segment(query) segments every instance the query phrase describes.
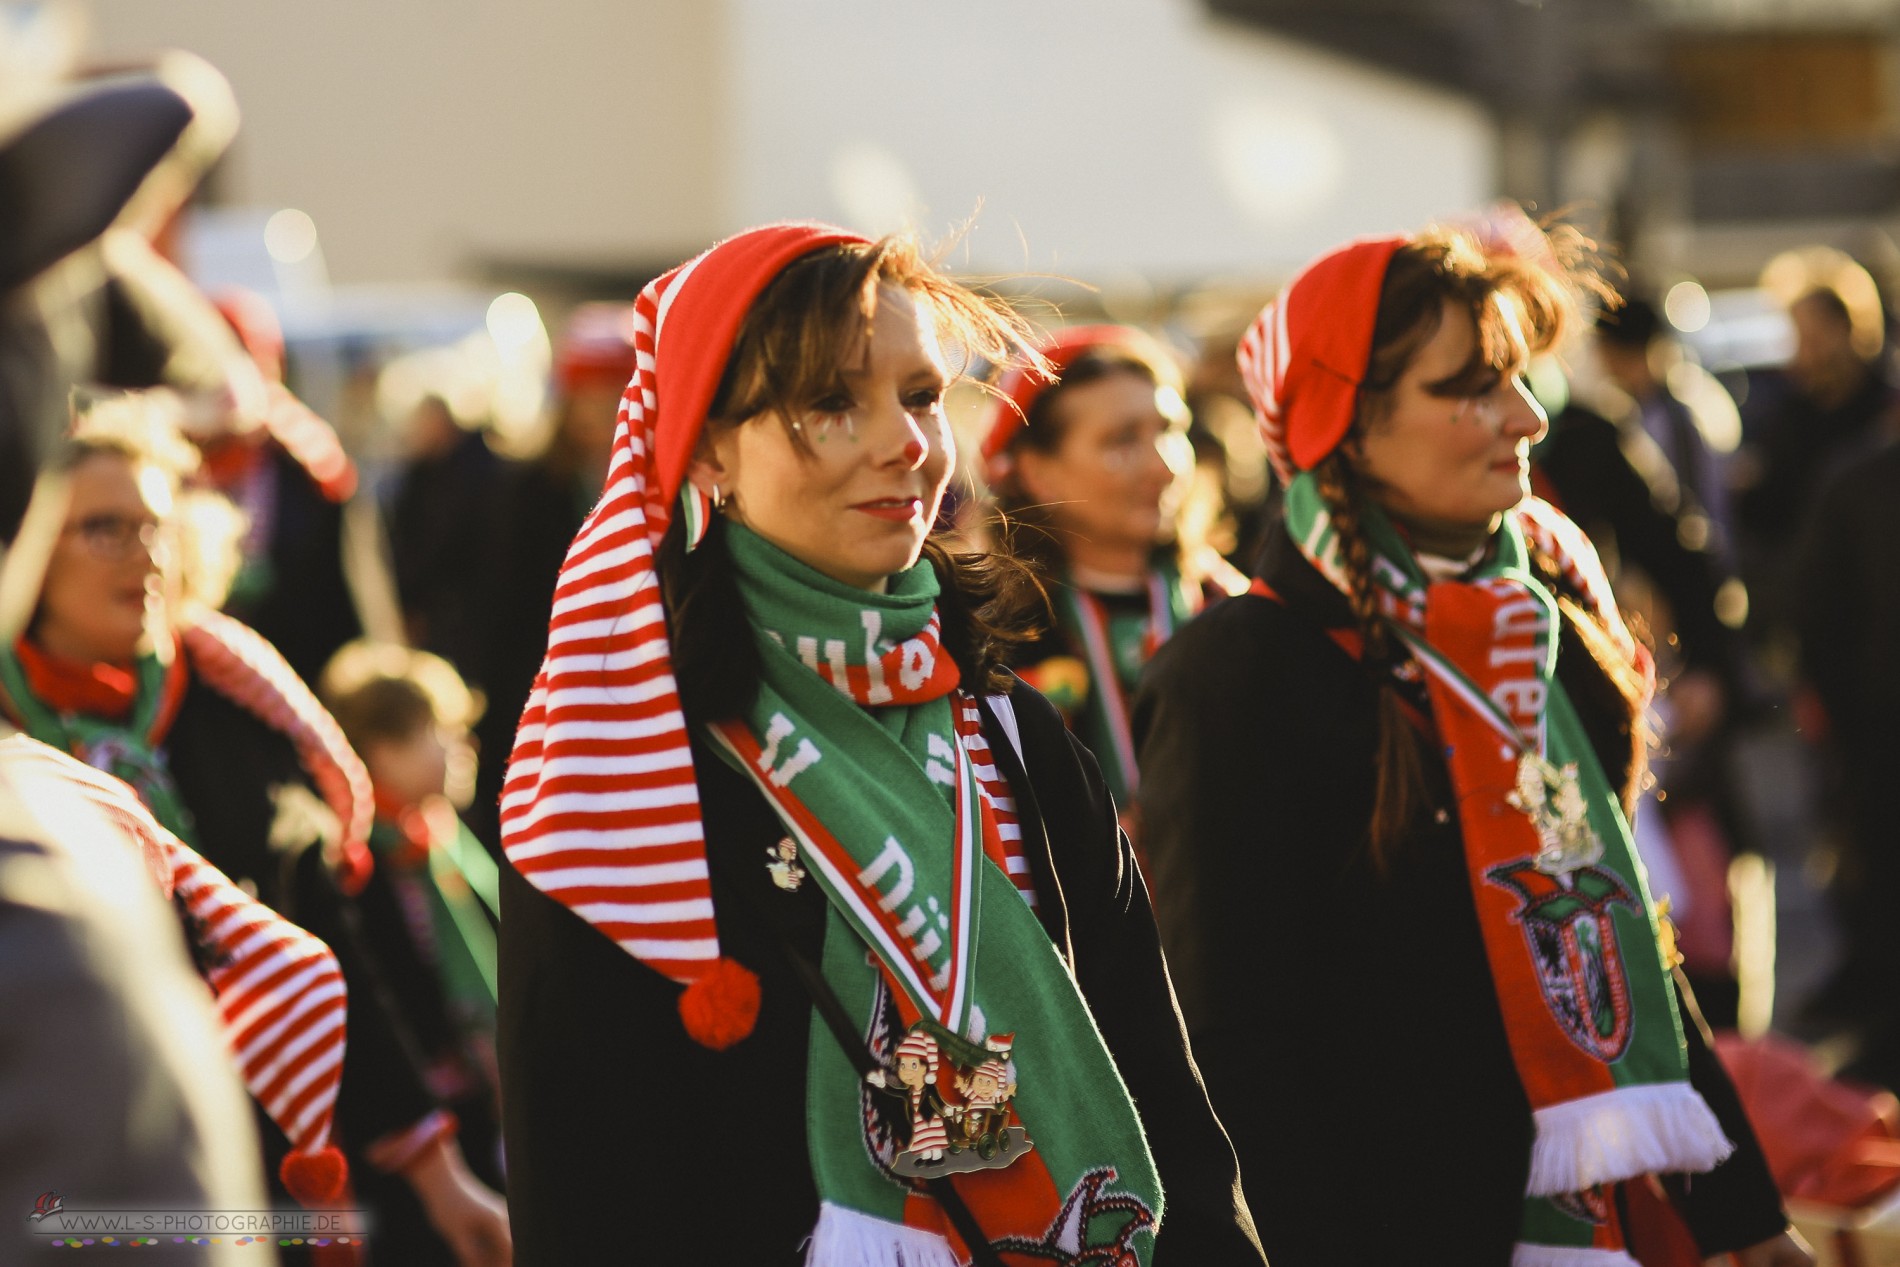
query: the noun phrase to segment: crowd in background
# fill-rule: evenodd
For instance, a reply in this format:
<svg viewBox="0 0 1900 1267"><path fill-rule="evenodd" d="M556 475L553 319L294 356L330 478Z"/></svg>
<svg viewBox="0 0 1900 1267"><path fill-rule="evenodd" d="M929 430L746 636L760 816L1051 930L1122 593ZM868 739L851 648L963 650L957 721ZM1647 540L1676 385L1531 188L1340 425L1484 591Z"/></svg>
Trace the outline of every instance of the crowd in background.
<svg viewBox="0 0 1900 1267"><path fill-rule="evenodd" d="M258 295L194 292L157 230L118 245L100 349L60 461L73 497L29 624L0 655L0 703L16 726L127 779L157 819L261 901L331 943L352 989L339 1121L357 1197L376 1209L384 1262L501 1261L506 1253L496 1043L501 790L517 724L541 668L562 560L604 487L623 393L636 368L633 309L625 297L577 306L556 336L543 448L532 457L504 456L482 417L443 389L384 422L400 454L365 478L331 426L299 402L297 356ZM1786 307L1795 345L1787 364L1750 370L1736 396L1698 390L1692 354L1640 283L1603 296L1591 330L1525 371L1551 422L1533 451L1535 488L1587 531L1659 668L1653 799L1636 839L1708 1018L1719 1029L1748 1023L1755 981L1735 967L1753 904L1773 901L1773 888L1736 883L1737 859L1765 855L1826 871L1837 947L1824 984L1773 1018L1859 1081L1900 1088L1900 850L1885 801L1900 709L1900 411L1883 306L1860 301L1866 273L1840 258L1814 266ZM1018 651L1014 668L1054 703L1099 762L1140 856L1133 704L1147 660L1201 609L1248 590L1285 489L1270 477L1232 361L1238 329L1191 347L1173 331L1070 323L1056 317L1043 344L1051 372L1017 371L966 409L961 477L940 525L968 550L1007 548L1037 566L1050 602L1044 635ZM274 1169L295 1133L261 1122ZM1816 828L1807 851L1784 839L1790 825ZM399 626L375 618L391 598Z"/></svg>

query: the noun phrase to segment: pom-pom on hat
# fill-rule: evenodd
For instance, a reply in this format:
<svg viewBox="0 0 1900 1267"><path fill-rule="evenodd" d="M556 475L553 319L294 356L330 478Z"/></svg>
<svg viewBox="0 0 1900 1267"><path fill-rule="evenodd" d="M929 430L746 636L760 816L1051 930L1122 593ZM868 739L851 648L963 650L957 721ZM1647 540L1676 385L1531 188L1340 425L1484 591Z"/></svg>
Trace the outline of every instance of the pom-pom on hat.
<svg viewBox="0 0 1900 1267"><path fill-rule="evenodd" d="M684 478L744 318L759 294L792 262L824 247L867 240L831 225L801 223L764 226L728 239L651 283L636 300L633 316L634 374L623 395L604 492L569 549L555 592L546 657L518 729L502 798L503 852L522 875L637 959L686 987L679 1006L688 1033L708 1047L728 1047L751 1032L761 1002L756 976L720 953L688 730L679 702L654 557L680 499L695 536L711 506Z"/></svg>
<svg viewBox="0 0 1900 1267"><path fill-rule="evenodd" d="M1394 252L1410 239L1397 236L1361 239L1337 248L1308 264L1258 316L1239 345L1237 360L1261 424L1263 437L1277 477L1286 484L1296 473L1313 468L1339 445L1351 427L1359 388L1369 364L1376 318L1386 270Z"/></svg>
<svg viewBox="0 0 1900 1267"><path fill-rule="evenodd" d="M1048 365L1048 373L1032 366L1013 369L1001 379L980 446L986 477L992 484L1008 470L1008 448L1025 425L1032 406L1044 391L1058 384L1064 371L1086 354L1103 348L1122 348L1143 360L1161 366L1173 364L1171 355L1156 338L1137 328L1111 324L1069 326L1056 332L1039 348Z"/></svg>

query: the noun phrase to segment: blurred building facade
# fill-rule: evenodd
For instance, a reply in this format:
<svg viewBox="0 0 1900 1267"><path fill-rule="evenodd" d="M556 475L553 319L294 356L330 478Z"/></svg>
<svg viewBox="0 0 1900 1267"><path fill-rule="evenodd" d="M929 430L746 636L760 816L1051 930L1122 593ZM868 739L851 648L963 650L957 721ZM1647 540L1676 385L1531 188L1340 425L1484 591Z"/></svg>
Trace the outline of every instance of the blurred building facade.
<svg viewBox="0 0 1900 1267"><path fill-rule="evenodd" d="M494 0L348 0L291 8L224 0L91 0L98 55L114 60L177 45L203 54L230 75L246 118L238 143L213 185L213 202L308 212L332 275L344 282L477 278L582 291L624 291L719 236L767 218L823 217L876 233L910 221L934 237L976 217L957 262L984 272L1055 272L1111 287L1130 277L1167 288L1212 279L1270 283L1343 234L1400 228L1480 204L1496 193L1500 135L1495 116L1468 89L1389 70L1212 11L1200 0L964 0L554 0L529 8Z"/></svg>
<svg viewBox="0 0 1900 1267"><path fill-rule="evenodd" d="M1549 208L1580 205L1595 213L1638 270L1656 279L1693 273L1712 285L1752 284L1762 262L1783 248L1825 241L1879 264L1896 262L1890 237L1900 222L1900 3L1887 0L1340 0L1323 6L1292 0L1207 0L1216 12L1469 95L1487 105L1499 127L1501 192Z"/></svg>

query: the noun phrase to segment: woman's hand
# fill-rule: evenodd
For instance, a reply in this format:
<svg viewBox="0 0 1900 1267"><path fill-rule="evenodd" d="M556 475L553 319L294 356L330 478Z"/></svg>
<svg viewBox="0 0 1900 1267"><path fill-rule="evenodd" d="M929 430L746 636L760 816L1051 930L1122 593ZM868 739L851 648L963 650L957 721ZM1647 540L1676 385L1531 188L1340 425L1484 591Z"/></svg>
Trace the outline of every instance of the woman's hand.
<svg viewBox="0 0 1900 1267"><path fill-rule="evenodd" d="M1720 1255L1706 1260L1706 1267L1728 1267L1731 1263L1741 1267L1814 1267L1815 1261L1811 1249L1798 1233L1790 1230L1779 1236L1727 1255Z"/></svg>
<svg viewBox="0 0 1900 1267"><path fill-rule="evenodd" d="M453 1250L461 1267L509 1267L512 1262L512 1242L505 1202L468 1170L452 1136L439 1136L401 1172L421 1202L430 1223Z"/></svg>

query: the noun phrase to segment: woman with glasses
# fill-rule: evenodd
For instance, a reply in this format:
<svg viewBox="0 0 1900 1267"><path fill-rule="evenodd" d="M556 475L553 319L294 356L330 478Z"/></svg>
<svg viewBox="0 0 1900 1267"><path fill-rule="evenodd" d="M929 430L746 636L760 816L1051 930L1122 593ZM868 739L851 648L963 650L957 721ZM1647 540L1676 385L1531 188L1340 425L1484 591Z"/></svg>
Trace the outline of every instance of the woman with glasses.
<svg viewBox="0 0 1900 1267"><path fill-rule="evenodd" d="M1208 601L1245 588L1245 579L1206 545L1182 540L1181 526L1193 462L1180 369L1172 354L1152 336L1130 326L1092 325L1063 329L1042 347L1051 373L1020 369L1004 378L981 446L1000 518L999 531L1013 553L1039 564L1050 583L1054 628L1012 653L1012 667L1060 708L1071 727L1095 755L1131 833L1137 773L1127 707L1143 667L1161 644Z"/></svg>
<svg viewBox="0 0 1900 1267"><path fill-rule="evenodd" d="M405 1221L426 1221L442 1234L403 1262L505 1263L509 1235L500 1199L469 1173L455 1144L453 1116L440 1111L377 984L376 964L355 935L354 902L372 878L366 835L373 812L367 774L327 713L267 641L214 609L235 560L236 520L223 500L182 490L196 459L157 395L133 394L95 405L52 463L68 487L68 508L26 634L0 652L0 709L20 730L130 784L159 823L264 902L331 945L348 986L348 1043L343 1045L337 1126L357 1194L375 1203L382 1216L382 1241L394 1247ZM299 1077L321 1079L325 1056L306 1051ZM273 1163L286 1147L278 1137L265 1142ZM296 1175L284 1174L292 1195L303 1198Z"/></svg>
<svg viewBox="0 0 1900 1267"><path fill-rule="evenodd" d="M1514 249L1451 230L1354 242L1318 258L1262 314L1241 344L1240 360L1286 500L1250 595L1222 604L1162 648L1137 703L1142 809L1160 920L1200 1064L1234 1139L1275 1265L1394 1262L1537 1267L1630 1264L1628 1216L1666 1210L1643 1201L1651 1175L1663 1175L1702 1255L1735 1252L1744 1264L1805 1265L1735 1093L1676 994L1672 950L1631 845L1626 819L1642 781L1650 661L1619 615L1594 551L1573 524L1528 493L1528 452L1546 421L1520 379L1529 357L1554 345L1571 320L1581 283L1542 234Z"/></svg>

